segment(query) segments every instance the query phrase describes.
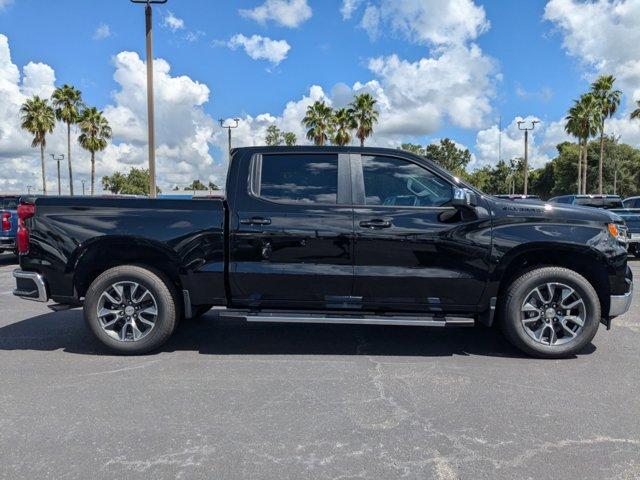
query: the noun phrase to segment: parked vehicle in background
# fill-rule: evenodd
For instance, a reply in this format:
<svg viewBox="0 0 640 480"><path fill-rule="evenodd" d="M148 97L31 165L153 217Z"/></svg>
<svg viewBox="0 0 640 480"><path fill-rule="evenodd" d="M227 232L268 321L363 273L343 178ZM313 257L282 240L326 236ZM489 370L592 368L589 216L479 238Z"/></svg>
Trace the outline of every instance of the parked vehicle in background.
<svg viewBox="0 0 640 480"><path fill-rule="evenodd" d="M628 266L623 220L609 211L497 199L481 193L425 158L399 149L333 147L252 147L233 150L226 185L226 198L195 200L120 199L75 197L27 197L19 207L20 270L15 271L17 296L45 302L51 299L63 306L83 306L86 323L100 341L117 352L136 354L156 349L170 337L180 319L199 316L214 306L225 307L219 315L256 322L331 323L428 326L490 326L496 318L509 340L527 354L548 358L570 357L590 342L602 322L609 328L612 319L628 310L632 296L632 273Z"/></svg>
<svg viewBox="0 0 640 480"><path fill-rule="evenodd" d="M7 251L17 253L16 248L16 235L18 227L18 222L17 209L20 196L0 196L0 218L1 222L0 229L0 253Z"/></svg>
<svg viewBox="0 0 640 480"><path fill-rule="evenodd" d="M623 204L621 198L617 195L565 195L556 197L549 200L550 203L563 204L609 209L623 208Z"/></svg>
<svg viewBox="0 0 640 480"><path fill-rule="evenodd" d="M633 197L629 197L623 200L623 207L626 209L640 209L640 196L635 196Z"/></svg>
<svg viewBox="0 0 640 480"><path fill-rule="evenodd" d="M611 211L621 217L625 221L628 232L628 252L636 257L640 257L640 208L625 208L623 209L612 209Z"/></svg>

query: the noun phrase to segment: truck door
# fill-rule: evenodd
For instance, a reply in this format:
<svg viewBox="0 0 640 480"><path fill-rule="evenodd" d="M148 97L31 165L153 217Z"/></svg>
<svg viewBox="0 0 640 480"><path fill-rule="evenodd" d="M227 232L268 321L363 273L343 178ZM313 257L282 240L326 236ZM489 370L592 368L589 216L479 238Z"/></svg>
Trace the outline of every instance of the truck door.
<svg viewBox="0 0 640 480"><path fill-rule="evenodd" d="M338 308L350 306L353 283L353 209L350 204L351 196L350 172L348 156L335 153L299 152L254 154L243 160L247 165L240 168L234 207L231 213L229 274L231 295L234 305L267 308Z"/></svg>
<svg viewBox="0 0 640 480"><path fill-rule="evenodd" d="M454 186L450 181L423 164L390 155L351 155L354 183L355 277L353 296L362 297L364 309L442 311L467 311L476 307L487 282L491 241L491 229L488 211L458 210L450 206Z"/></svg>

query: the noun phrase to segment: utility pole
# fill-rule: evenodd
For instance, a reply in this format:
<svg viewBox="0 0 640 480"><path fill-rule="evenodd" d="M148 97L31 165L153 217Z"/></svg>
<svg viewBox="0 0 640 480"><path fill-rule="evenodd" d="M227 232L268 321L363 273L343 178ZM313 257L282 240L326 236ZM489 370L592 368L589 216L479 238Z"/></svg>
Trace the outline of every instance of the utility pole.
<svg viewBox="0 0 640 480"><path fill-rule="evenodd" d="M498 147L498 163L501 159L501 154L502 134L502 117L500 114L499 119L499 128Z"/></svg>
<svg viewBox="0 0 640 480"><path fill-rule="evenodd" d="M82 186L82 195L85 196L85 184L86 180L84 179L81 180Z"/></svg>
<svg viewBox="0 0 640 480"><path fill-rule="evenodd" d="M529 131L532 131L535 127L535 125L540 122L538 120L534 120L529 127L522 125L526 123L525 121L518 121L517 123L519 130L525 131L524 142L524 195L527 195L528 189L528 137Z"/></svg>
<svg viewBox="0 0 640 480"><path fill-rule="evenodd" d="M229 161L231 157L231 141L232 135L231 130L238 127L240 119L238 118L233 118L235 119L231 119L235 122L232 126L231 124L225 125L225 120L223 119L219 119L220 126L227 129L228 131L228 149Z"/></svg>
<svg viewBox="0 0 640 480"><path fill-rule="evenodd" d="M154 100L153 77L153 25L152 4L164 4L169 0L131 0L132 3L141 3L145 4L146 35L146 52L147 74L147 92L148 126L148 138L149 172L150 177L149 194L150 198L156 198L156 173L155 150Z"/></svg>
<svg viewBox="0 0 640 480"><path fill-rule="evenodd" d="M58 193L59 197L61 194L61 179L60 166L60 162L64 160L65 156L64 154L61 154L60 157L56 157L55 154L50 154L51 158L55 161L57 162L57 171L58 189Z"/></svg>

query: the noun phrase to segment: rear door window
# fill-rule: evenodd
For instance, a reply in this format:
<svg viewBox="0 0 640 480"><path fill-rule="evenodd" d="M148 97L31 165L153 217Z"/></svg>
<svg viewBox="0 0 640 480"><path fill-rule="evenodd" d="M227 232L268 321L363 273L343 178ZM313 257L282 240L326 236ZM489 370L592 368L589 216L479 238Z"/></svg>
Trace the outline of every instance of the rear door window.
<svg viewBox="0 0 640 480"><path fill-rule="evenodd" d="M326 154L274 154L262 156L258 167L254 169L253 194L264 199L281 203L304 204L336 204L338 195L338 155Z"/></svg>

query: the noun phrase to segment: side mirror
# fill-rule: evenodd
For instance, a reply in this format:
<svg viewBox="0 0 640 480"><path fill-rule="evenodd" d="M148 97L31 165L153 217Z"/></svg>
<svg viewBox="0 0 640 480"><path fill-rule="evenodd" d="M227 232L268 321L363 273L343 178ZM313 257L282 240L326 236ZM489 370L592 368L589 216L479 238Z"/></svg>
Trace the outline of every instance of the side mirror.
<svg viewBox="0 0 640 480"><path fill-rule="evenodd" d="M451 205L457 208L471 208L476 205L476 201L475 194L467 189L454 187L453 192L453 197L451 203Z"/></svg>

